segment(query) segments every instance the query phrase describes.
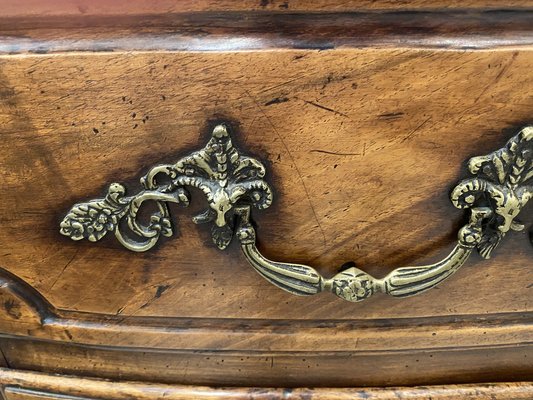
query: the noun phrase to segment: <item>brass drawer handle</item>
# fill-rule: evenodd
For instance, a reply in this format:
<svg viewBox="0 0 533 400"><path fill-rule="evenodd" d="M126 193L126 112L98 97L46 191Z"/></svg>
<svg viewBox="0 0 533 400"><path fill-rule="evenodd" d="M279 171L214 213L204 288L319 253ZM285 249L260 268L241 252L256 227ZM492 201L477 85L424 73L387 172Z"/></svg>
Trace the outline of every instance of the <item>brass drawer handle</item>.
<svg viewBox="0 0 533 400"><path fill-rule="evenodd" d="M241 242L241 248L245 256L252 266L266 279L275 285L294 294L304 296L316 294L323 291L329 291L346 300L354 302L363 300L378 292L386 293L396 297L405 297L415 295L431 288L449 277L463 265L469 257L474 248L480 243L482 235L482 222L492 215L491 210L486 207L472 208L470 222L459 231L457 244L450 254L440 261L432 265L406 267L395 269L383 279L378 279L355 267L349 268L328 279L320 275L314 268L304 265L276 262L267 259L257 249L254 229L248 221L249 209L244 207L241 211L243 218L237 234Z"/></svg>
<svg viewBox="0 0 533 400"><path fill-rule="evenodd" d="M113 232L120 243L130 250L141 252L151 249L161 236L171 236L173 232L167 202L189 205L190 197L186 187L199 188L205 195L209 208L192 219L196 223L210 223L213 242L223 251L236 235L244 256L256 271L274 285L293 294L305 296L329 291L348 301L362 301L378 291L397 297L406 297L426 291L449 277L465 263L475 248L485 258L489 258L492 252L509 230L523 230L524 226L514 220L533 194L533 184L529 181L533 176L533 126L525 127L502 148L487 155L471 158L468 165L473 177L460 181L451 193L451 200L456 208L470 208L469 222L459 230L456 247L442 260L432 265L403 267L394 270L382 279L375 278L354 266L342 271L331 278L324 278L311 266L272 261L264 257L256 247L256 232L251 222L251 208L264 209L270 206L273 200L272 190L264 178L266 171L264 165L256 159L241 154L233 145L227 127L221 123L213 129L212 136L204 148L184 157L174 164L153 167L140 181L145 190L128 197L124 186L118 183L110 184L106 197L73 205L60 225L60 232L74 240L99 241L109 232ZM147 224L140 221L139 211L144 201L155 201L157 208Z"/></svg>

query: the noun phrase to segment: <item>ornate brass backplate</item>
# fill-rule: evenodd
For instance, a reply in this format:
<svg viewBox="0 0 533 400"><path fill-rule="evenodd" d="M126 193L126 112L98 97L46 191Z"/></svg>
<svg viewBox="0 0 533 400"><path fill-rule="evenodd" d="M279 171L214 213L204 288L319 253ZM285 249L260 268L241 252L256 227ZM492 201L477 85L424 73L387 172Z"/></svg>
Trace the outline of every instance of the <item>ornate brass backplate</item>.
<svg viewBox="0 0 533 400"><path fill-rule="evenodd" d="M212 222L212 237L215 244L221 249L225 249L234 235L234 205L245 204L261 209L269 207L272 202L272 191L268 184L262 179L265 174L265 168L262 163L253 158L241 155L233 145L231 138L225 125L218 125L214 129L210 140L204 148L180 159L175 164L155 166L140 180L144 190L133 196L126 197L126 188L119 183L112 183L109 187L105 198L92 200L74 205L61 223L61 233L75 240L87 239L91 241L98 241L111 230L124 246L131 250L141 252L153 247L161 235L170 237L173 233L166 202L170 202L188 206L190 199L187 187L199 188L206 197L209 208L192 219L197 224ZM141 205L148 200L156 201L158 211L152 215L148 224L143 224L139 221L138 214ZM137 240L124 235L127 228L137 235ZM159 184L158 179L166 178L169 183ZM127 224L121 224L124 219Z"/></svg>
<svg viewBox="0 0 533 400"><path fill-rule="evenodd" d="M422 266L409 266L396 269L381 280L353 267L340 272L331 278L325 278L310 266L267 260L256 247L256 232L251 223L251 208L264 209L270 206L273 199L272 190L263 178L266 172L263 164L254 158L243 155L234 147L227 127L222 124L214 128L211 138L204 148L180 159L174 164L153 167L141 180L143 190L132 196L126 196L126 188L118 183L111 184L105 197L74 205L60 224L60 232L74 240L98 241L112 231L120 243L130 250L141 252L153 247L161 235L170 237L173 233L167 203L171 202L187 206L191 200L187 188L193 187L201 190L206 197L209 208L192 219L196 223L211 223L213 242L223 251L236 235L244 256L258 273L273 284L293 294L307 296L327 290L348 301L362 301L378 291L397 297L406 297L426 291L449 277L463 265L476 248L483 258L488 258L509 230L521 230L525 228L515 219L533 194L533 127L525 127L502 148L487 155L472 158L468 165L472 176L460 182L451 192L451 201L458 209L470 208L469 222L459 230L457 244L445 258L434 264ZM139 210L146 200L154 201L157 207L147 222L142 223Z"/></svg>

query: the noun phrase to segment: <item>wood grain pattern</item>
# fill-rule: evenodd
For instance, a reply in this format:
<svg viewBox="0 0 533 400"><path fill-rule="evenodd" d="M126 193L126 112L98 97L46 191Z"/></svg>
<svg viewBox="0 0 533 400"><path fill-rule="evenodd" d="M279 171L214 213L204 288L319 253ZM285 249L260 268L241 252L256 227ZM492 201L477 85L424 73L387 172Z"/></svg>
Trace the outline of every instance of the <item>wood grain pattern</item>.
<svg viewBox="0 0 533 400"><path fill-rule="evenodd" d="M163 397L170 400L187 400L191 399L206 400L223 398L230 400L308 400L349 400L365 399L386 400L405 399L420 400L424 399L445 400L466 400L470 399L483 400L525 400L533 397L533 384L525 382L498 384L462 385L415 387L410 388L400 387L387 389L381 388L351 388L347 389L337 388L294 389L272 388L220 388L155 384L121 381L111 381L43 374L31 372L1 369L0 374L0 384L8 385L4 392L7 400L30 400L47 398L64 399L64 393L68 394L68 399L78 399L78 396L116 400L134 399L143 400L159 399Z"/></svg>
<svg viewBox="0 0 533 400"><path fill-rule="evenodd" d="M279 3L230 5L224 2L176 3L163 13L159 2L151 15L144 2L133 2L119 16L115 5L77 3L78 10L63 5L22 9L10 5L0 23L0 184L0 367L94 377L197 385L278 387L410 385L529 380L532 375L533 312L531 301L531 246L525 233L510 234L490 262L477 257L443 286L408 300L378 296L362 304L348 304L325 294L312 299L292 297L263 281L242 259L236 244L224 253L215 248L205 227L193 225L189 218L203 207L203 198L194 192L190 209L171 208L179 233L145 255L130 253L108 237L101 243L73 242L59 234L58 223L73 202L98 197L109 183L119 180L135 191L139 178L151 165L172 161L203 145L213 124L224 120L232 126L237 145L267 164L268 180L276 190L274 207L252 216L257 223L260 249L270 258L311 264L328 277L349 260L378 277L396 267L439 260L448 251L466 215L451 206L448 192L465 173L465 160L501 147L520 126L532 122L533 12L526 10L488 11L492 3L471 1L462 5L482 10L292 14L272 12ZM72 396L96 396L110 390L121 398L154 395L160 386L1 371L1 384L46 392L56 385L79 383L89 391L65 391ZM268 390L257 395L271 396L393 396L395 391ZM463 388L433 395L468 397L471 393L507 396L530 392L529 386ZM176 398L190 394L191 388L165 387ZM250 390L229 389L225 396L251 396ZM533 222L529 204L521 220L527 227ZM410 3L413 8L441 5L436 1ZM309 10L309 3L291 2L290 7ZM11 396L38 396L11 389ZM208 13L195 13L193 7L210 7ZM214 391L194 388L209 398ZM341 7L365 7L362 1ZM373 7L397 7L378 1ZM237 13L258 7L267 11ZM332 6L323 0L312 7ZM507 2L506 7L528 4Z"/></svg>
<svg viewBox="0 0 533 400"><path fill-rule="evenodd" d="M57 53L83 51L105 52L118 51L244 51L286 48L297 49L329 50L339 48L383 47L388 48L481 49L520 48L533 45L533 11L528 9L490 10L443 10L360 12L351 13L335 12L320 13L220 12L137 15L70 16L14 17L0 16L0 54L35 53Z"/></svg>
<svg viewBox="0 0 533 400"><path fill-rule="evenodd" d="M174 384L225 386L237 385L242 386L331 387L416 385L530 380L532 373L531 360L533 353L530 343L516 344L509 346L488 345L462 348L449 343L447 348L437 349L427 348L383 351L365 351L363 347L349 350L320 351L320 340L312 351L271 351L267 348L269 341L264 341L263 351L249 351L225 349L221 346L206 350L194 349L195 342L191 342L188 348L179 350L149 348L124 348L70 344L66 340L51 342L28 338L4 338L0 340L0 345L7 360L9 368L112 379L125 379ZM392 328L387 331L376 332L384 336L394 336L396 331ZM276 326L272 323L272 334L268 338L276 340Z"/></svg>
<svg viewBox="0 0 533 400"><path fill-rule="evenodd" d="M277 200L272 208L256 215L261 248L268 257L311 264L328 276L349 259L378 277L396 266L439 258L449 247L465 215L451 207L447 192L463 174L461 167L468 158L500 147L510 135L508 128L520 126L531 117L531 51L456 52L409 50L328 51L294 51L221 54L197 53L6 57L2 58L2 134L0 168L5 180L0 190L3 251L0 264L29 282L57 307L110 314L194 317L326 319L333 318L384 318L530 311L531 247L525 236L518 233L504 243L492 262L474 261L444 287L417 298L398 300L380 297L365 305L342 305L326 294L312 302L283 293L260 280L239 256L236 247L224 253L210 246L208 233L190 223L189 216L201 207L201 198L193 199L191 210L173 209L181 233L147 254L131 254L109 240L101 244L75 243L58 235L57 222L73 202L99 195L108 182L122 181L132 186L149 165L174 159L205 141L205 122L216 117L238 122L237 142L268 164ZM464 297L475 282L483 282L476 296ZM501 297L500 287L514 287L511 296ZM529 213L523 210L526 225Z"/></svg>
<svg viewBox="0 0 533 400"><path fill-rule="evenodd" d="M444 9L465 8L490 8L533 7L532 0L447 0L344 0L242 0L238 1L226 0L159 0L155 1L145 0L120 0L111 2L104 0L79 0L74 3L67 0L27 0L22 3L15 0L2 0L3 14L7 16L34 15L42 16L47 15L76 16L99 15L121 15L174 13L212 11L222 12L233 11L277 11L286 12L303 11L307 12L326 11L345 11L396 9L431 9L440 8Z"/></svg>
<svg viewBox="0 0 533 400"><path fill-rule="evenodd" d="M524 234L511 234L490 262L477 258L443 286L420 296L399 300L379 295L364 304L343 303L326 294L310 300L291 296L262 281L240 256L236 246L223 253L211 245L210 233L189 220L203 206L201 196L194 195L190 210L172 208L180 233L146 254L132 254L110 239L97 244L72 242L58 233L58 223L72 203L99 195L109 182L122 181L132 188L150 165L176 159L206 141L210 124L222 119L233 123L237 144L266 163L276 194L273 208L255 215L262 251L272 258L312 264L327 276L353 257L358 266L379 277L394 267L441 258L453 241L465 215L451 206L447 193L464 173L463 164L470 156L484 154L501 146L530 117L533 59L531 49L457 52L408 49L212 53L187 52L2 56L0 123L0 171L5 181L0 190L1 249L0 264L43 294L58 310L35 295L28 304L27 290L4 291L3 331L10 335L34 337L44 342L3 338L0 347L9 367L114 378L127 376L133 379L215 385L328 385L391 385L528 379L532 371L531 246ZM531 224L531 213L524 209L524 224Z"/></svg>

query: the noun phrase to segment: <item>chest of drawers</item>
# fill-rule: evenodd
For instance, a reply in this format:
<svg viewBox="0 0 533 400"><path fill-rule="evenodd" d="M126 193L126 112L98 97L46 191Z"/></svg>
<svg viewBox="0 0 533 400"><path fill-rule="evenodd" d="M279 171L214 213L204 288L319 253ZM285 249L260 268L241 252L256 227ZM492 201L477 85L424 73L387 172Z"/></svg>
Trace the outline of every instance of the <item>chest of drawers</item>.
<svg viewBox="0 0 533 400"><path fill-rule="evenodd" d="M0 380L6 399L75 398L224 398L395 398L404 395L439 398L531 398L533 369L531 203L533 84L533 13L530 2L404 2L222 2L40 3L29 7L7 2L0 20L0 349Z"/></svg>

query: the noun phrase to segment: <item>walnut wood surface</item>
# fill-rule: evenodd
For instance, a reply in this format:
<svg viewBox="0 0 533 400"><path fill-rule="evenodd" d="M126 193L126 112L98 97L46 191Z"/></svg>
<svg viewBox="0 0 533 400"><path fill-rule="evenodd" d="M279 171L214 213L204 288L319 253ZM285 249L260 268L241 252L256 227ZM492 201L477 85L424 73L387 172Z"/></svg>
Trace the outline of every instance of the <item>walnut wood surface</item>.
<svg viewBox="0 0 533 400"><path fill-rule="evenodd" d="M2 103L0 107L2 132L0 169L5 181L0 190L0 211L3 222L0 238L3 248L0 264L35 287L58 308L122 315L245 318L348 319L412 317L530 311L531 249L526 234L512 234L489 263L478 258L439 289L411 299L397 300L381 296L366 304L341 304L326 294L312 300L290 296L262 281L233 248L223 253L210 245L209 233L191 223L189 217L203 206L198 196L189 209L172 209L181 232L152 251L137 255L120 248L111 238L97 244L73 242L59 235L58 222L71 203L100 195L108 183L119 180L133 187L149 166L177 158L206 141L206 121L216 118L234 121L238 144L267 163L276 193L275 206L255 215L261 247L268 257L311 264L327 275L334 273L345 261L354 260L358 266L380 276L394 267L436 259L447 252L465 215L451 206L447 192L465 173L461 168L470 156L482 154L502 146L510 135L510 128L522 125L531 117L532 51L462 52L410 50L340 50L231 53L118 54L2 57ZM504 297L500 292L507 287L514 288ZM524 223L528 223L528 211L524 210Z"/></svg>
<svg viewBox="0 0 533 400"><path fill-rule="evenodd" d="M332 400L363 399L386 400L405 399L420 400L424 399L445 400L466 400L470 399L483 400L525 400L533 397L533 385L527 382L492 384L435 386L419 387L399 387L387 389L379 388L326 388L304 389L260 388L221 388L139 383L141 382L113 381L79 378L68 376L50 375L25 371L0 369L0 385L4 385L4 393L7 400L65 399L78 399L79 396L115 400L131 399L146 400L165 398L171 400L188 400L193 399L204 400L224 398L230 400Z"/></svg>
<svg viewBox="0 0 533 400"><path fill-rule="evenodd" d="M531 360L533 353L528 343L503 346L491 343L463 348L454 346L455 342L442 349L418 348L405 350L365 351L363 346L354 350L320 351L320 339L312 351L292 351L280 352L267 350L268 339L275 340L277 327L275 323L270 324L272 331L263 342L266 350L258 351L231 350L221 346L208 350L189 349L196 344L191 341L188 349L179 350L125 347L87 346L68 343L68 337L60 341L50 342L31 339L1 339L0 345L9 368L112 379L127 379L151 382L176 383L195 385L230 386L339 387L417 385L530 380L532 375ZM396 335L393 327L386 331L376 332L376 337ZM330 330L323 335L335 335ZM480 335L480 342L484 342L484 337Z"/></svg>
<svg viewBox="0 0 533 400"><path fill-rule="evenodd" d="M189 217L203 206L201 195L194 198L190 209L172 209L181 233L147 254L133 254L110 239L100 243L73 242L58 234L58 222L71 203L99 195L108 183L121 180L133 188L149 166L177 158L207 140L209 120L232 120L238 144L267 163L277 200L272 209L256 214L261 249L272 258L308 263L329 275L350 258L372 274L383 275L394 267L437 259L447 252L465 215L451 206L447 192L465 172L461 167L470 156L483 154L501 146L530 117L533 57L530 50L450 51L366 49L358 50L221 53L142 53L5 56L0 60L2 93L0 116L4 140L0 142L0 170L5 182L0 189L1 265L36 288L52 305L19 282L6 283L13 291L4 292L3 332L13 335L35 337L48 342L2 340L0 347L9 366L114 378L121 376L196 384L386 385L526 379L531 373L531 246L525 234L512 234L490 262L477 258L444 285L421 296L400 300L379 296L364 304L343 303L328 294L310 300L291 296L266 283L244 262L235 246L223 253L211 245L209 232L191 223ZM360 366L356 375L349 372L355 363ZM532 222L524 209L524 224Z"/></svg>
<svg viewBox="0 0 533 400"><path fill-rule="evenodd" d="M203 207L203 197L194 193L190 209L171 208L180 232L146 254L132 254L109 238L100 243L73 242L59 234L58 223L73 202L100 196L109 182L120 181L138 190L138 179L152 165L174 160L203 145L213 124L224 119L232 125L238 146L267 163L267 179L276 190L274 207L255 215L261 250L271 258L310 264L329 277L345 262L353 259L358 267L380 277L397 267L439 259L448 252L466 215L452 207L447 193L465 173L466 159L500 148L520 126L532 122L533 56L530 12L470 12L417 14L311 15L273 26L275 14L250 14L240 23L237 15L156 15L153 26L134 27L138 19L114 18L114 7L95 3L85 12L94 19L62 17L82 10L28 8L27 15L7 6L14 20L0 19L0 52L16 54L0 56L0 268L0 366L89 376L201 385L288 386L401 385L528 380L532 375L532 248L526 233L511 233L489 262L477 257L441 287L408 300L377 296L363 304L344 303L326 294L312 299L293 297L262 280L243 260L236 245L223 253L213 246L206 227L193 225L189 218ZM173 51L175 38L188 42L200 37L196 51ZM124 10L124 14L144 14L141 1ZM521 215L526 227L532 222L530 205ZM234 47L220 47L228 37L238 40ZM281 27L280 42L275 39L276 26ZM363 37L381 27L369 41ZM75 50L118 50L111 53Z"/></svg>
<svg viewBox="0 0 533 400"><path fill-rule="evenodd" d="M277 385L294 386L403 385L513 380L528 379L531 375L531 316L525 313L477 316L463 316L362 321L319 320L315 321L231 319L142 318L67 312L55 309L32 288L18 278L2 270L0 285L3 289L1 301L7 312L1 319L3 337L0 341L0 362L7 367L117 379L124 378L153 381L155 376L159 382L213 385ZM350 372L357 365L357 374Z"/></svg>
<svg viewBox="0 0 533 400"><path fill-rule="evenodd" d="M349 11L395 9L432 9L439 8L443 9L466 8L493 8L498 9L516 7L533 7L533 2L529 0L396 0L252 0L160 0L156 1L144 0L116 0L111 2L106 0L79 0L75 2L67 0L27 0L23 2L12 0L2 0L2 15L8 16L35 15L41 16L58 15L64 16L153 14L207 11L278 11L285 12L304 11L308 12L325 11Z"/></svg>
<svg viewBox="0 0 533 400"><path fill-rule="evenodd" d="M475 49L519 48L533 45L533 9L488 10L484 9L453 9L449 10L417 10L409 11L395 10L346 12L288 13L262 12L193 12L138 15L100 15L0 16L0 54L33 53L59 53L81 51L107 52L120 50L134 51L238 51L282 48L324 50L339 48L383 47L402 48Z"/></svg>

